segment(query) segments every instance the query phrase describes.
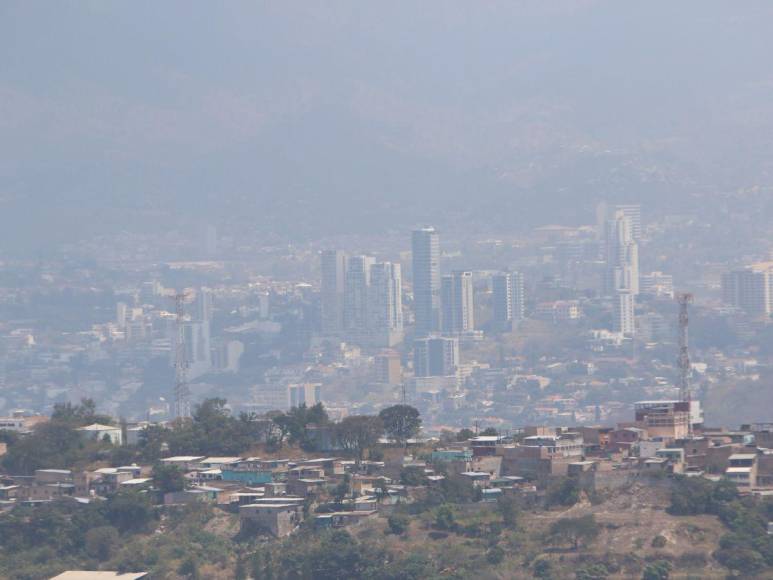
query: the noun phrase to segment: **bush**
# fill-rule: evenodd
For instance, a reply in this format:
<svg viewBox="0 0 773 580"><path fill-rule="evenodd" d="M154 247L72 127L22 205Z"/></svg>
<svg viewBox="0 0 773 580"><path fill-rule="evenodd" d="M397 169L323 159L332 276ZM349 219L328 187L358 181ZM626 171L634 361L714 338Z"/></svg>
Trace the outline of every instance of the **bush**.
<svg viewBox="0 0 773 580"><path fill-rule="evenodd" d="M535 562L533 569L533 573L534 577L543 580L549 580L552 576L552 565L550 561L546 559L540 559Z"/></svg>
<svg viewBox="0 0 773 580"><path fill-rule="evenodd" d="M488 550L486 554L486 558L489 563L493 565L498 565L504 560L505 556L505 552L500 546L494 546Z"/></svg>
<svg viewBox="0 0 773 580"><path fill-rule="evenodd" d="M564 477L553 481L548 488L546 498L548 506L553 506L558 505L570 507L576 504L580 498L580 489L579 484L576 479Z"/></svg>
<svg viewBox="0 0 773 580"><path fill-rule="evenodd" d="M651 545L654 548L662 548L666 546L668 542L666 538L662 535L658 535L653 538Z"/></svg>
<svg viewBox="0 0 773 580"><path fill-rule="evenodd" d="M410 520L407 515L396 513L394 513L388 517L388 526L391 533L397 535L401 535L407 532L410 524Z"/></svg>
<svg viewBox="0 0 773 580"><path fill-rule="evenodd" d="M658 560L660 561L653 562L647 565L644 570L642 576L642 580L668 580L669 576L670 576L671 566L670 562L663 560Z"/></svg>

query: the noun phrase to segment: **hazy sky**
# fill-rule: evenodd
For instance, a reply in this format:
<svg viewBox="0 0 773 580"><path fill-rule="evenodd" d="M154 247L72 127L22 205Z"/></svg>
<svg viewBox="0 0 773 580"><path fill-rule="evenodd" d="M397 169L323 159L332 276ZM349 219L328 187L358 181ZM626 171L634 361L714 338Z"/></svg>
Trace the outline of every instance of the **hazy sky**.
<svg viewBox="0 0 773 580"><path fill-rule="evenodd" d="M593 199L600 196L660 200L696 187L732 188L769 181L773 154L773 3L766 1L581 1L261 2L47 2L3 0L0 11L0 241L45 244L105 228L154 229L178 220L253 221L257 226L305 236L356 227L398 227L436 217L453 223L494 213L501 224L549 220L556 206L536 200L565 201L555 221L590 218Z"/></svg>

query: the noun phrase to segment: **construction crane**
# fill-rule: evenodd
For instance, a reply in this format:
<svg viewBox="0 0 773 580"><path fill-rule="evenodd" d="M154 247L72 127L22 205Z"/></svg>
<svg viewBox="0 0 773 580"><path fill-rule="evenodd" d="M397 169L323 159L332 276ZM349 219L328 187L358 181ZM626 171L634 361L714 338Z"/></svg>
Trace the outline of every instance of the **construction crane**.
<svg viewBox="0 0 773 580"><path fill-rule="evenodd" d="M677 361L679 370L679 401L688 403L688 430L690 435L692 434L691 397L691 387L690 383L691 373L691 364L689 356L688 329L689 320L688 311L688 305L693 302L693 295L690 293L681 293L676 296L679 307L678 325L679 327L679 352Z"/></svg>
<svg viewBox="0 0 773 580"><path fill-rule="evenodd" d="M191 414L190 403L190 392L187 379L188 362L186 349L184 319L185 314L184 306L187 293L179 293L174 295L176 317L175 321L176 333L175 374L174 403L174 415L176 420L184 420L190 418Z"/></svg>

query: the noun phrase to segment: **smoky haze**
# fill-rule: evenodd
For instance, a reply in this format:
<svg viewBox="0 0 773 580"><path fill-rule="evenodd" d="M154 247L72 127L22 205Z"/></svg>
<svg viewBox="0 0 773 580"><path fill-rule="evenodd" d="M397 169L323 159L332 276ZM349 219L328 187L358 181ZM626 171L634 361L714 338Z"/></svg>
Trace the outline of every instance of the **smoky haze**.
<svg viewBox="0 0 773 580"><path fill-rule="evenodd" d="M514 228L553 221L576 224L591 221L597 199L645 201L652 208L695 203L695 194L753 186L769 178L773 156L773 38L770 34L773 6L767 1L620 2L616 0L536 2L231 2L218 7L202 2L35 2L7 0L0 5L0 241L18 251L51 249L58 243L115 229L141 231L214 221L299 239L334 233L394 229L428 220L451 227L463 221L477 228Z"/></svg>

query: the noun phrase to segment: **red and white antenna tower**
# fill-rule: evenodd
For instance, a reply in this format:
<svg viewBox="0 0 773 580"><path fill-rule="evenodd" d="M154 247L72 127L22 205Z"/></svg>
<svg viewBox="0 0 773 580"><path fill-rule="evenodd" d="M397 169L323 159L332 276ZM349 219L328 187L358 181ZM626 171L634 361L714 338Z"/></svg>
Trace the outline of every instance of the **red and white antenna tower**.
<svg viewBox="0 0 773 580"><path fill-rule="evenodd" d="M185 338L184 315L184 305L187 294L183 293L174 295L176 311L176 321L175 319L176 333L175 374L174 405L174 414L176 419L181 420L187 419L191 417L190 400L190 392L187 380L187 373L188 365Z"/></svg>
<svg viewBox="0 0 773 580"><path fill-rule="evenodd" d="M693 295L690 293L681 293L676 296L679 307L679 353L678 357L679 377L679 395L680 401L688 403L688 414L689 412L688 425L689 433L692 434L691 397L691 387L690 383L691 375L691 364L689 356L688 327L689 322L688 309L688 305L693 302Z"/></svg>

